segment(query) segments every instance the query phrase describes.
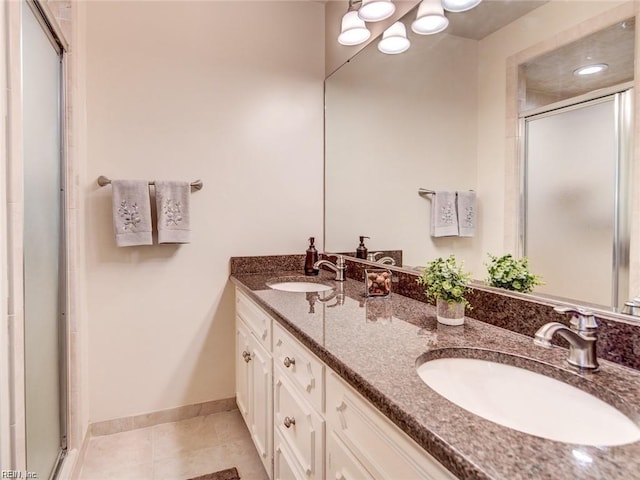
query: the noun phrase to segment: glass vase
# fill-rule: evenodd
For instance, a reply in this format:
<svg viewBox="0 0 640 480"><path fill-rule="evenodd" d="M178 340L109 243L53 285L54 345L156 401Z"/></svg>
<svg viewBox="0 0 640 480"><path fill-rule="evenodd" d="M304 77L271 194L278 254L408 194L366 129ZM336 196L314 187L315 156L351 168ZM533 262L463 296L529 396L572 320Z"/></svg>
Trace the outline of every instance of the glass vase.
<svg viewBox="0 0 640 480"><path fill-rule="evenodd" d="M461 302L456 302L450 303L445 300L437 298L436 302L437 316L437 321L445 325L454 326L462 325L464 322L465 304Z"/></svg>

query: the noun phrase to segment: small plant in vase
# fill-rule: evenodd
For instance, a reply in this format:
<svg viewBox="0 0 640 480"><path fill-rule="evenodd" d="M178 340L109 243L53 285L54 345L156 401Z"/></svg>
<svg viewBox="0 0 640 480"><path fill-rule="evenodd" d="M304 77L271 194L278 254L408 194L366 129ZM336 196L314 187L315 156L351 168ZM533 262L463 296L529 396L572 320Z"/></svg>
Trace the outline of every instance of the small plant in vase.
<svg viewBox="0 0 640 480"><path fill-rule="evenodd" d="M471 278L471 274L463 270L462 264L458 265L455 255L451 255L446 259L438 258L428 263L417 282L425 287L425 294L427 299L436 303L437 315L437 320L441 323L448 325L463 325L465 306L470 306L465 296L468 291L468 284Z"/></svg>
<svg viewBox="0 0 640 480"><path fill-rule="evenodd" d="M498 257L488 254L490 261L487 267L489 277L487 281L490 286L506 289L523 293L531 293L536 285L542 285L541 277L530 272L529 269L528 259L524 257L516 259L510 254L506 254L500 257Z"/></svg>

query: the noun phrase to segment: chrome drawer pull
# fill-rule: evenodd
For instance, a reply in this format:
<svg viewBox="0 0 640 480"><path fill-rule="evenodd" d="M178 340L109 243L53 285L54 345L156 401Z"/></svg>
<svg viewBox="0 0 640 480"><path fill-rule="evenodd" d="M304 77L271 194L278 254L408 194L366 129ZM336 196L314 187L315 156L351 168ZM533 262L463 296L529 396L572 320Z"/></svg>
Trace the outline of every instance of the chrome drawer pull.
<svg viewBox="0 0 640 480"><path fill-rule="evenodd" d="M285 367L289 368L291 365L295 365L295 358L289 358L288 356L284 358L283 362L285 366Z"/></svg>
<svg viewBox="0 0 640 480"><path fill-rule="evenodd" d="M295 418L286 416L284 419L284 425L286 428L290 428L293 425L295 425Z"/></svg>

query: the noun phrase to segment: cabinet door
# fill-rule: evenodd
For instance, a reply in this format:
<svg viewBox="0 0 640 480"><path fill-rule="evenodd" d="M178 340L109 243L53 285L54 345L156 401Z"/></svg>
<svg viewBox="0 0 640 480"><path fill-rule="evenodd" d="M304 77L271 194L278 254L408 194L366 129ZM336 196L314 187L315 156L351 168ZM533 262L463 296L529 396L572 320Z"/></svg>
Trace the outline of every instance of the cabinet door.
<svg viewBox="0 0 640 480"><path fill-rule="evenodd" d="M249 430L262 461L271 478L272 469L271 460L273 452L273 421L272 410L273 406L272 375L272 363L270 355L252 335L249 339L251 344L251 354L249 374L250 418Z"/></svg>
<svg viewBox="0 0 640 480"><path fill-rule="evenodd" d="M250 361L248 357L251 355L251 346L249 342L250 334L249 330L245 324L237 318L236 321L236 350L235 363L236 385L236 402L239 410L248 426L249 424L249 381Z"/></svg>
<svg viewBox="0 0 640 480"><path fill-rule="evenodd" d="M274 480L298 480L305 477L304 476L297 467L297 465L293 455L280 435L276 431L274 442L275 440L274 451Z"/></svg>
<svg viewBox="0 0 640 480"><path fill-rule="evenodd" d="M328 479L343 480L373 480L373 478L359 462L339 438L334 431L328 431L327 436L327 463L326 470Z"/></svg>
<svg viewBox="0 0 640 480"><path fill-rule="evenodd" d="M293 456L304 479L324 479L324 420L313 408L296 390L294 385L286 376L280 367L274 369L274 429L286 443L290 452Z"/></svg>

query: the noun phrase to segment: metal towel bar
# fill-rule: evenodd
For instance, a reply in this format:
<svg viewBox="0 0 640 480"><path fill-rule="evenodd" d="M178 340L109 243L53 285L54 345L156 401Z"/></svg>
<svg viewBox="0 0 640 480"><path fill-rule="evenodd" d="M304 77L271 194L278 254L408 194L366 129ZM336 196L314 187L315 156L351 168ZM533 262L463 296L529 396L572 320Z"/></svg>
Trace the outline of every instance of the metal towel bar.
<svg viewBox="0 0 640 480"><path fill-rule="evenodd" d="M98 185L102 187L111 184L111 179L105 176L100 175L102 176L99 176L97 181ZM190 187L191 185L191 188L197 191L202 189L203 187L203 183L200 179L195 181L191 182ZM149 181L148 184L151 185L155 185L155 181Z"/></svg>

